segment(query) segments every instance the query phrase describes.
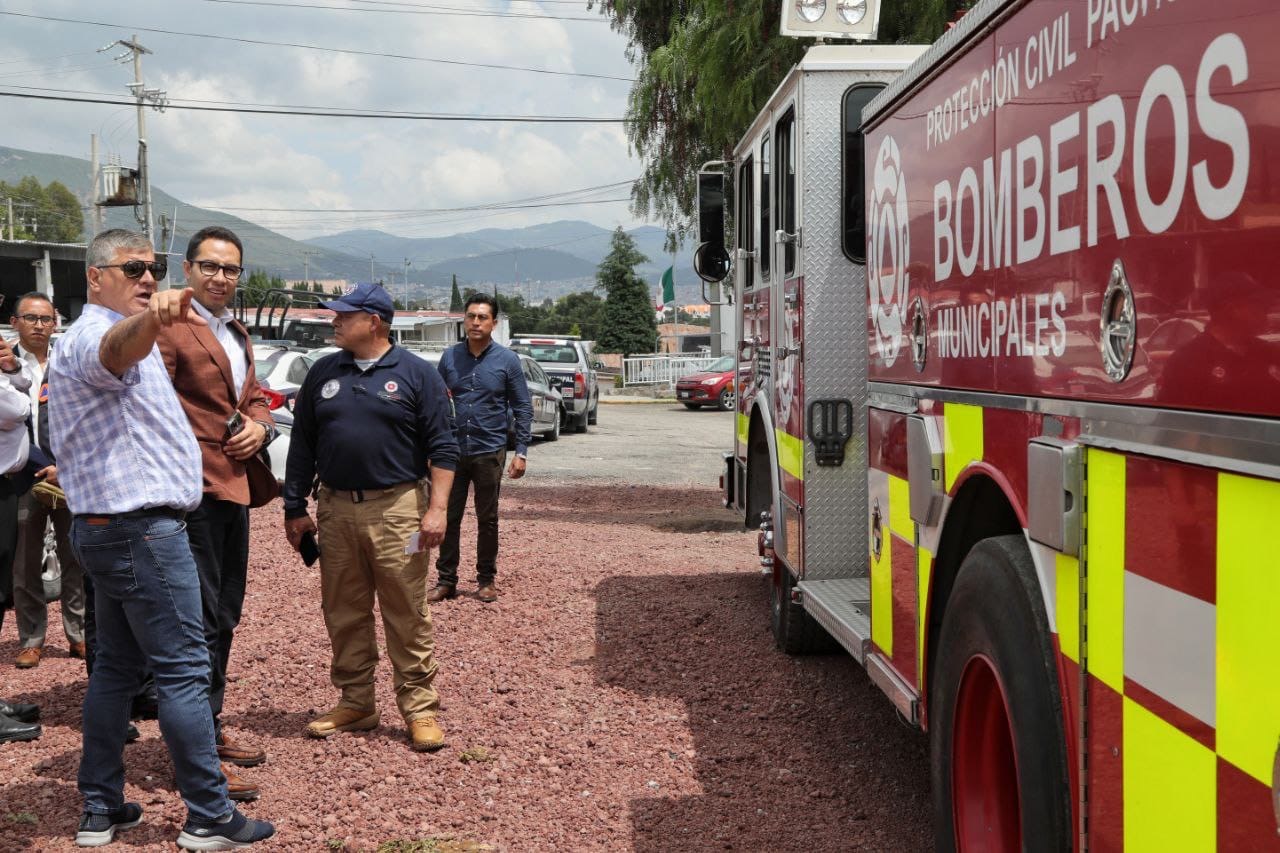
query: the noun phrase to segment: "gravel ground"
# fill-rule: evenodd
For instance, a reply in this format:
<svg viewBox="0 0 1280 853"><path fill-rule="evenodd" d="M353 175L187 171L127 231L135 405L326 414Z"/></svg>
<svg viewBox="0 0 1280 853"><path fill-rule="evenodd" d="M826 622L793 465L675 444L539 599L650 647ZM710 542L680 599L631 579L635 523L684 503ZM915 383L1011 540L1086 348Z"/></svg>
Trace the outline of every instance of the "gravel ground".
<svg viewBox="0 0 1280 853"><path fill-rule="evenodd" d="M394 708L388 663L380 664L378 691L384 724L373 732L317 741L302 737L304 723L336 700L328 679L328 645L319 610L318 572L305 568L282 541L278 506L254 512L249 592L233 655L225 718L231 736L266 747L269 763L243 772L265 792L244 811L277 823L278 835L261 849L288 850L709 850L925 850L931 847L926 739L898 721L890 704L847 656L789 658L774 650L768 630L768 588L754 564L754 534L737 529L710 485L687 485L689 466L671 466L639 485L550 473L553 458L598 454L589 434L534 445L530 478L504 490L500 603L487 606L467 595L433 608L447 748L430 756L410 751ZM17 671L10 663L18 651L11 613L0 638L0 696L39 702L45 710L43 738L33 743L0 745L0 850L70 850L80 803L75 787L83 680L82 662L68 658L52 611L48 654L37 670ZM147 809L143 824L118 836L116 849L170 849L185 815L156 722L145 721L142 740L126 748L127 794ZM627 432L629 444L670 442L661 405L602 406L599 433ZM708 427L702 464L717 471L720 431ZM687 426L705 413L666 412ZM463 543L473 542L473 524L466 522ZM475 581L463 571L463 591Z"/></svg>

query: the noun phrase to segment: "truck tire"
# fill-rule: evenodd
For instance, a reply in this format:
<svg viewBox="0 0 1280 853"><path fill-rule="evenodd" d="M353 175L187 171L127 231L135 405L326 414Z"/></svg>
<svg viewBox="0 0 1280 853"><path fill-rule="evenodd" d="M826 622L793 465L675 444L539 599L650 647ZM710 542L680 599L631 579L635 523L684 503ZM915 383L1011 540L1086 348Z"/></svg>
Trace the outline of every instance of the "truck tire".
<svg viewBox="0 0 1280 853"><path fill-rule="evenodd" d="M835 651L836 645L834 639L804 609L800 603L792 601L791 594L795 581L789 569L775 559L772 588L771 625L777 648L790 655L822 654Z"/></svg>
<svg viewBox="0 0 1280 853"><path fill-rule="evenodd" d="M589 416L589 411L584 410L581 415L576 417L574 420L574 431L577 433L587 433Z"/></svg>
<svg viewBox="0 0 1280 853"><path fill-rule="evenodd" d="M599 399L597 398L592 405L589 411L588 422L589 425L596 425L598 421L598 415Z"/></svg>
<svg viewBox="0 0 1280 853"><path fill-rule="evenodd" d="M1072 850L1072 813L1061 699L1045 610L1031 556L1020 534L983 539L966 556L946 605L931 681L929 714L936 845L939 851L971 851Z"/></svg>
<svg viewBox="0 0 1280 853"><path fill-rule="evenodd" d="M560 435L561 419L558 411L552 429L548 432L543 434L544 440L550 442L557 441Z"/></svg>

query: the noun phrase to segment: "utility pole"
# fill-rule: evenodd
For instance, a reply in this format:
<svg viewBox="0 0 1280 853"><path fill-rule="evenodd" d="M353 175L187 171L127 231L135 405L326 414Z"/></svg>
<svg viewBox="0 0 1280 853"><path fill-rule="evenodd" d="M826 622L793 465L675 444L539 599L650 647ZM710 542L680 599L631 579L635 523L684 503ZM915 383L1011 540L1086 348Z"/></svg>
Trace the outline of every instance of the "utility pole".
<svg viewBox="0 0 1280 853"><path fill-rule="evenodd" d="M117 58L121 61L132 58L134 81L127 85L136 100L139 147L138 152L138 171L142 197L140 201L143 211L139 220L144 233L154 242L152 226L152 201L147 160L147 143L144 108L149 101L156 111L162 112L167 104L166 92L158 89L147 89L142 81L141 55L153 53L139 43L135 34L130 41L118 40L103 48L99 52L119 46L126 48L126 53Z"/></svg>
<svg viewBox="0 0 1280 853"><path fill-rule="evenodd" d="M9 241L15 241L13 198L7 198L7 205L8 237Z"/></svg>
<svg viewBox="0 0 1280 853"><path fill-rule="evenodd" d="M404 262L405 273L404 280L404 309L409 310L409 271L412 261L405 257Z"/></svg>
<svg viewBox="0 0 1280 853"><path fill-rule="evenodd" d="M374 267L375 257L372 252L370 255L370 278L369 280L372 284L375 280L375 274Z"/></svg>
<svg viewBox="0 0 1280 853"><path fill-rule="evenodd" d="M97 204L100 166L99 162L98 139L96 134L91 134L91 193L90 200L93 228L91 236L95 236L103 230L102 223L102 208Z"/></svg>
<svg viewBox="0 0 1280 853"><path fill-rule="evenodd" d="M305 250L303 251L304 261L304 283L309 289L310 285L309 268L309 256L322 254L319 251Z"/></svg>

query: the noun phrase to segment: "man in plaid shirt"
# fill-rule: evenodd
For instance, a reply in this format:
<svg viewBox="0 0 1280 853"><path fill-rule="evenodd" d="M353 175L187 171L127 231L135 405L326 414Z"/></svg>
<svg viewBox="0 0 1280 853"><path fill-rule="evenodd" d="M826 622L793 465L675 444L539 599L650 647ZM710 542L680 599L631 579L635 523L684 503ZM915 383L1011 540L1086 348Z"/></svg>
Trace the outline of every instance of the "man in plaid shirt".
<svg viewBox="0 0 1280 853"><path fill-rule="evenodd" d="M148 669L154 674L158 693L160 727L174 766L177 784L188 809L188 819L176 842L181 848L206 850L235 849L266 838L275 832L271 824L245 818L231 805L217 755L208 696L210 681L209 658L203 635L200 585L187 538L185 515L200 504L202 481L201 454L155 343L159 330L177 323L205 324L190 308L191 290L156 290L168 271L165 259L156 260L148 237L116 229L95 236L87 251L88 304L51 355L48 372L50 437L73 518L71 540L94 587L98 652L83 706L83 748L78 781L85 808L75 841L82 847L109 844L117 831L140 823L142 807L123 800L123 751L131 701Z"/></svg>

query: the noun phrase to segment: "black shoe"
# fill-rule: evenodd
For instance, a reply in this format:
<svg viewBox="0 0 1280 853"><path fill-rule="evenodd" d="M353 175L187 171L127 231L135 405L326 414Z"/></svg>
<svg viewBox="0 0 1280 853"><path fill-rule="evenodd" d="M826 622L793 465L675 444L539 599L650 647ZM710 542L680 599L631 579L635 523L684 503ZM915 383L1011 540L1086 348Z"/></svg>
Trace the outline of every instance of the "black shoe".
<svg viewBox="0 0 1280 853"><path fill-rule="evenodd" d="M38 724L22 722L4 715L0 714L0 743L26 741L35 740L41 736L42 730Z"/></svg>
<svg viewBox="0 0 1280 853"><path fill-rule="evenodd" d="M140 737L140 732L136 726L132 723L129 723L126 730L126 734L125 743L131 743L137 741Z"/></svg>
<svg viewBox="0 0 1280 853"><path fill-rule="evenodd" d="M158 700L154 693L143 693L134 697L131 703L130 720L151 720L158 719Z"/></svg>
<svg viewBox="0 0 1280 853"><path fill-rule="evenodd" d="M40 708L36 705L27 703L11 702L4 700L0 700L0 714L25 723L33 723L38 721L40 716Z"/></svg>
<svg viewBox="0 0 1280 853"><path fill-rule="evenodd" d="M141 822L143 810L138 803L128 802L115 811L107 814L84 812L75 839L77 845L83 847L103 846L112 843L116 831L135 827Z"/></svg>
<svg viewBox="0 0 1280 853"><path fill-rule="evenodd" d="M239 849L271 837L275 831L274 826L268 822L246 818L237 810L233 810L225 822L210 824L189 819L177 839L177 845L183 849L202 851L215 851Z"/></svg>

